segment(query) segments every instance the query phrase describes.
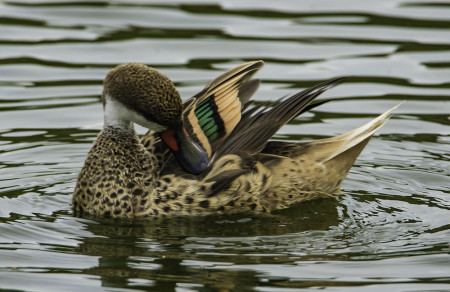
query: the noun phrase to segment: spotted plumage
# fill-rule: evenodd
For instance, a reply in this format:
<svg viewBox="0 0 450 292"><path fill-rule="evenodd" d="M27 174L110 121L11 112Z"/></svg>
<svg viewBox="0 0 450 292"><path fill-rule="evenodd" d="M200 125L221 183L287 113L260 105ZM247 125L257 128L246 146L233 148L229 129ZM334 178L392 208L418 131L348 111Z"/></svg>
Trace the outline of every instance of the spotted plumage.
<svg viewBox="0 0 450 292"><path fill-rule="evenodd" d="M73 198L73 207L76 213L90 213L98 216L119 217L153 216L170 214L183 215L233 213L250 211L269 212L306 200L337 194L340 186L352 165L374 132L385 123L393 108L362 127L338 136L309 142L295 143L268 141L277 130L292 119L317 105L309 103L326 90L342 82L343 78L328 81L276 102L252 107L249 99L258 87L259 81L251 78L264 64L260 61L243 64L226 72L207 85L205 89L182 104L178 92L167 77L153 69L141 64L133 63L120 65L108 73L104 83L103 100L105 115L105 124L89 153L84 166L79 175ZM134 130L133 122L151 129L144 137L139 138Z"/></svg>

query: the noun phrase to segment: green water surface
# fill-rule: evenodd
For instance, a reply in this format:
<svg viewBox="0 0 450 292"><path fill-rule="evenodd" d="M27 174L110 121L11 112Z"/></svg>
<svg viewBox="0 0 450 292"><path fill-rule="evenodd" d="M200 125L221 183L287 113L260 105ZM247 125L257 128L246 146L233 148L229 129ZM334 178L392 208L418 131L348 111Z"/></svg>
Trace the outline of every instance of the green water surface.
<svg viewBox="0 0 450 292"><path fill-rule="evenodd" d="M450 16L450 2L443 0L293 0L281 1L233 0L177 1L127 0L93 1L61 0L0 0L0 291L391 291L450 291ZM71 196L78 173L103 121L100 98L103 78L110 69L122 62L143 62L163 72L173 80L184 98L192 96L211 80L230 68L244 62L261 59L267 63L258 75L262 84L254 99L261 101L272 100L334 77L350 75L350 80L324 94L320 99L336 99L287 124L274 138L295 141L329 137L359 126L403 100L407 100L368 145L344 182L342 196L308 202L273 214L245 214L230 216L159 218L152 220L121 220L74 217L71 210Z"/></svg>

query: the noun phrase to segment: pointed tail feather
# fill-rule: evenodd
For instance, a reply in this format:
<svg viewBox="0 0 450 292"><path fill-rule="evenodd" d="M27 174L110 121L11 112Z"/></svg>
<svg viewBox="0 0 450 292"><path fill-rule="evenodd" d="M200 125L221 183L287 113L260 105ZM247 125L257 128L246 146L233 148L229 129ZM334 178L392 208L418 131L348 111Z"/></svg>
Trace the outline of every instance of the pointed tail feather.
<svg viewBox="0 0 450 292"><path fill-rule="evenodd" d="M359 144L371 137L375 132L385 124L395 109L401 105L400 103L366 124L348 132L337 136L305 143L305 147L313 147L316 158L316 161L324 163L329 161Z"/></svg>

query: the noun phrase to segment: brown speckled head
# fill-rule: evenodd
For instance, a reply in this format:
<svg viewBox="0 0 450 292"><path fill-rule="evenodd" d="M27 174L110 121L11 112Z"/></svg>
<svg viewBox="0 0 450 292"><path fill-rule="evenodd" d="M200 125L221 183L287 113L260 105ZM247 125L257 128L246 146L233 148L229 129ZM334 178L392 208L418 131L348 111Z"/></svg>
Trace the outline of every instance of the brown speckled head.
<svg viewBox="0 0 450 292"><path fill-rule="evenodd" d="M128 63L119 65L108 73L104 81L103 102L105 105L105 97L108 96L113 99L119 101L129 109L133 110L142 115L147 119L158 124L170 127L179 125L181 123L182 103L180 96L174 85L169 78L154 69L139 63Z"/></svg>

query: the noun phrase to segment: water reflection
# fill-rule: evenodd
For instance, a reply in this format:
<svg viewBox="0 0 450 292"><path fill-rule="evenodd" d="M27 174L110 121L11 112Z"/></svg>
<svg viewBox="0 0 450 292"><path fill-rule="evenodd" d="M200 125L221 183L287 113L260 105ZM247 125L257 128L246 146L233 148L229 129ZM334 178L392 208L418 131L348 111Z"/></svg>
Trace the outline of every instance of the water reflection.
<svg viewBox="0 0 450 292"><path fill-rule="evenodd" d="M263 237L269 237L271 241L278 241L275 237L315 230L326 230L339 224L338 201L332 198L326 198L302 204L288 210L280 211L275 214L253 214L229 216L191 217L166 217L150 219L92 219L85 225L85 229L95 235L84 239L76 250L83 255L100 256L98 266L84 270L83 273L100 276L104 287L125 287L136 278L149 280L155 289L164 289L173 288L179 283L205 283L205 288L232 290L239 286L240 291L252 290L259 281L255 272L245 271L245 277L239 272L231 270L205 270L199 266L205 265L212 266L216 263L236 262L241 264L276 263L280 264L292 262L291 255L274 245L273 251L266 254L270 247ZM278 244L283 244L281 240Z"/></svg>

